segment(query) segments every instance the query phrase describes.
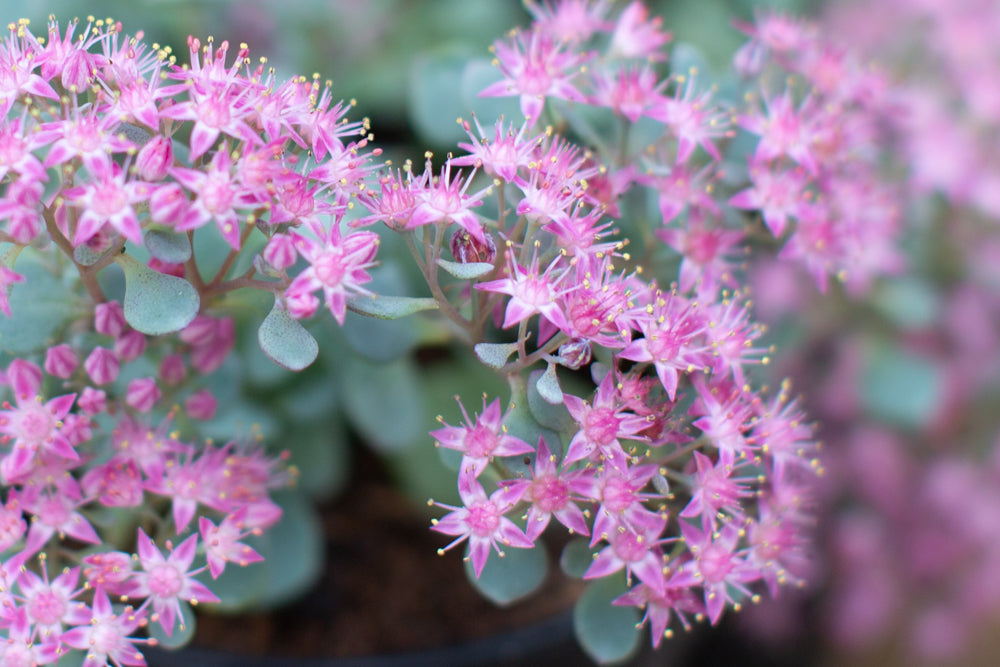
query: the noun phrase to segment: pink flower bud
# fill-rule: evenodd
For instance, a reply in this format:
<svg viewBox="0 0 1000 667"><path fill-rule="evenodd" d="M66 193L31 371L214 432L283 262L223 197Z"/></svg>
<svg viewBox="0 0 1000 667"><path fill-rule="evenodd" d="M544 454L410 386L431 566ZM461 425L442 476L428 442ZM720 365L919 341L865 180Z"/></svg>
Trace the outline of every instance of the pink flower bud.
<svg viewBox="0 0 1000 667"><path fill-rule="evenodd" d="M207 390L203 389L191 394L184 403L185 409L191 418L199 420L209 420L214 417L217 409L217 401L213 395Z"/></svg>
<svg viewBox="0 0 1000 667"><path fill-rule="evenodd" d="M218 328L218 320L208 315L197 315L185 329L180 332L179 336L182 341L193 346L205 345L210 343L216 335Z"/></svg>
<svg viewBox="0 0 1000 667"><path fill-rule="evenodd" d="M46 356L44 366L45 372L52 376L64 379L70 378L80 363L76 354L70 346L66 344L61 344L50 348L46 352Z"/></svg>
<svg viewBox="0 0 1000 667"><path fill-rule="evenodd" d="M27 528L27 524L23 517L23 513L17 500L11 500L4 505L0 506L0 552L2 552L15 543L23 536Z"/></svg>
<svg viewBox="0 0 1000 667"><path fill-rule="evenodd" d="M176 225L183 221L190 205L184 190L178 183L169 183L156 188L149 200L150 214L155 222L172 226Z"/></svg>
<svg viewBox="0 0 1000 667"><path fill-rule="evenodd" d="M8 382L18 397L30 397L38 394L43 375L41 369L36 364L20 359L14 359L9 365L6 372Z"/></svg>
<svg viewBox="0 0 1000 667"><path fill-rule="evenodd" d="M168 385L176 385L182 382L185 378L187 373L184 361L182 355L178 354L170 354L163 358L160 365L160 378L162 382Z"/></svg>
<svg viewBox="0 0 1000 667"><path fill-rule="evenodd" d="M91 353L84 362L85 369L92 381L97 385L103 385L112 382L117 378L119 371L119 360L113 351L102 347L97 347Z"/></svg>
<svg viewBox="0 0 1000 667"><path fill-rule="evenodd" d="M113 460L91 469L81 478L81 486L88 497L98 497L99 502L106 506L131 507L136 507L140 505L143 499L142 476L136 464L130 460Z"/></svg>
<svg viewBox="0 0 1000 667"><path fill-rule="evenodd" d="M86 386L82 391L76 403L84 413L88 415L95 415L105 412L107 408L105 391Z"/></svg>
<svg viewBox="0 0 1000 667"><path fill-rule="evenodd" d="M162 395L160 390L156 383L155 378L138 378L129 382L126 389L126 404L140 412L147 412L152 408Z"/></svg>
<svg viewBox="0 0 1000 667"><path fill-rule="evenodd" d="M286 293L285 298L285 303L288 313L295 319L305 319L314 315L320 304L319 299L310 293L303 293L292 295Z"/></svg>
<svg viewBox="0 0 1000 667"><path fill-rule="evenodd" d="M589 363L592 357L592 351L590 342L584 339L576 339L563 344L559 348L559 363L569 369L576 370Z"/></svg>
<svg viewBox="0 0 1000 667"><path fill-rule="evenodd" d="M281 271L294 264L297 259L297 255L292 237L288 235L279 233L272 236L263 252L264 259L276 270Z"/></svg>
<svg viewBox="0 0 1000 667"><path fill-rule="evenodd" d="M128 362L136 359L143 354L146 348L146 336L139 331L131 330L120 336L115 342L114 347L114 351L122 361Z"/></svg>
<svg viewBox="0 0 1000 667"><path fill-rule="evenodd" d="M99 333L116 338L121 334L127 324L121 304L116 301L111 301L96 305L94 312L94 328Z"/></svg>
<svg viewBox="0 0 1000 667"><path fill-rule="evenodd" d="M62 419L63 425L60 431L74 447L78 446L90 440L93 434L92 429L93 424L88 416L77 414L68 414Z"/></svg>
<svg viewBox="0 0 1000 667"><path fill-rule="evenodd" d="M226 357L235 345L235 327L233 319L228 317L218 320L217 326L214 337L204 344L193 346L191 353L191 367L203 374L208 374L214 371L224 362Z"/></svg>
<svg viewBox="0 0 1000 667"><path fill-rule="evenodd" d="M484 241L477 240L464 229L459 229L452 236L450 243L451 252L456 261L460 263L492 263L496 257L497 251L495 243L489 233L484 230Z"/></svg>
<svg viewBox="0 0 1000 667"><path fill-rule="evenodd" d="M161 181L167 176L168 170L173 164L174 158L170 138L158 135L149 140L137 155L135 163L139 177L146 181Z"/></svg>
<svg viewBox="0 0 1000 667"><path fill-rule="evenodd" d="M127 586L133 573L133 561L131 555L123 552L105 552L83 557L84 566L83 575L93 588L100 588L111 594L119 594L124 592L122 586Z"/></svg>

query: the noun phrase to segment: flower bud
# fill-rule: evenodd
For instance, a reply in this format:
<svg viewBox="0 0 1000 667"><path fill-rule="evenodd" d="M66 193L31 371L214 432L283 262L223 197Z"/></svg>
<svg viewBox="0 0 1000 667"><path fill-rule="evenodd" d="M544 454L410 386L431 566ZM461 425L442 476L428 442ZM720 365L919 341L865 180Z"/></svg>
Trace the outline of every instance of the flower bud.
<svg viewBox="0 0 1000 667"><path fill-rule="evenodd" d="M286 293L285 298L285 302L288 313L295 319L306 319L314 315L319 306L319 299L310 293L290 294Z"/></svg>
<svg viewBox="0 0 1000 667"><path fill-rule="evenodd" d="M52 376L64 379L70 378L80 363L76 354L70 346L66 344L61 344L50 348L46 352L46 356L44 366L45 372Z"/></svg>
<svg viewBox="0 0 1000 667"><path fill-rule="evenodd" d="M215 415L218 403L214 396L207 390L203 389L192 394L185 400L184 406L187 413L192 419L203 420L203 421L212 419Z"/></svg>
<svg viewBox="0 0 1000 667"><path fill-rule="evenodd" d="M187 373L184 361L182 355L178 354L171 354L165 356L162 360L160 366L159 373L161 381L168 385L176 385L182 382L185 378Z"/></svg>
<svg viewBox="0 0 1000 667"><path fill-rule="evenodd" d="M169 183L156 188L149 200L150 216L156 222L172 226L179 224L183 221L190 205L184 189L177 183Z"/></svg>
<svg viewBox="0 0 1000 667"><path fill-rule="evenodd" d="M268 264L278 271L282 271L295 263L298 257L292 237L286 234L279 234L272 235L272 237L263 251L263 257Z"/></svg>
<svg viewBox="0 0 1000 667"><path fill-rule="evenodd" d="M129 382L126 389L126 404L140 412L149 412L162 395L162 394L156 383L155 378L138 378Z"/></svg>
<svg viewBox="0 0 1000 667"><path fill-rule="evenodd" d="M131 330L119 337L115 342L114 347L114 351L122 361L128 362L136 359L143 354L146 348L146 336L139 331Z"/></svg>
<svg viewBox="0 0 1000 667"><path fill-rule="evenodd" d="M116 301L110 301L104 303L96 304L94 312L94 327L97 332L111 337L118 338L121 334L127 324L121 304Z"/></svg>
<svg viewBox="0 0 1000 667"><path fill-rule="evenodd" d="M153 182L162 180L168 175L168 170L173 164L174 158L170 139L162 135L158 135L149 140L139 152L136 158L136 167L139 177L144 180Z"/></svg>
<svg viewBox="0 0 1000 667"><path fill-rule="evenodd" d="M93 435L92 424L91 419L87 416L79 414L68 414L62 419L63 425L59 431L65 436L72 446L76 447L90 440Z"/></svg>
<svg viewBox="0 0 1000 667"><path fill-rule="evenodd" d="M106 398L106 393L102 390L96 389L92 387L85 387L77 400L77 404L84 413L88 415L95 415L105 412L107 407Z"/></svg>
<svg viewBox="0 0 1000 667"><path fill-rule="evenodd" d="M84 367L91 380L97 385L104 385L112 382L117 378L119 371L119 360L113 351L109 349L101 347L97 347L91 353L84 362Z"/></svg>
<svg viewBox="0 0 1000 667"><path fill-rule="evenodd" d="M493 263L497 253L496 245L488 231L484 230L484 242L477 240L464 229L459 229L453 235L450 241L450 249L455 260L462 264L471 263Z"/></svg>
<svg viewBox="0 0 1000 667"><path fill-rule="evenodd" d="M591 362L592 356L592 349L589 341L582 339L575 339L561 345L558 350L559 356L559 363L563 366L572 370L576 370Z"/></svg>

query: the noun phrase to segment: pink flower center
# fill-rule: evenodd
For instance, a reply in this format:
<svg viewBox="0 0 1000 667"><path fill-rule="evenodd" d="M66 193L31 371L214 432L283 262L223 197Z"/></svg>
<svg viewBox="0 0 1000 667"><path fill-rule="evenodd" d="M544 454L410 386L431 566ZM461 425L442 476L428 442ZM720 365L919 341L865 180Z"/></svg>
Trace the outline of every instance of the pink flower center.
<svg viewBox="0 0 1000 667"><path fill-rule="evenodd" d="M627 531L614 533L612 539L613 548L616 555L622 560L626 562L635 562L640 560L645 557L649 549L649 545L642 535L636 533L630 530L625 530Z"/></svg>
<svg viewBox="0 0 1000 667"><path fill-rule="evenodd" d="M162 599L166 599L175 598L181 590L183 585L183 580L176 566L169 563L164 563L153 566L149 572L148 585L152 594Z"/></svg>
<svg viewBox="0 0 1000 667"><path fill-rule="evenodd" d="M198 119L204 124L216 129L222 128L229 124L231 119L228 102L223 95L219 97L210 97L198 105L197 112Z"/></svg>
<svg viewBox="0 0 1000 667"><path fill-rule="evenodd" d="M0 164L12 166L22 159L25 152L25 144L21 139L6 133L0 137Z"/></svg>
<svg viewBox="0 0 1000 667"><path fill-rule="evenodd" d="M65 600L54 592L49 590L40 593L32 598L29 604L29 613L38 624L45 625L51 625L59 622L65 612L66 608Z"/></svg>
<svg viewBox="0 0 1000 667"><path fill-rule="evenodd" d="M493 535L500 523L500 514L494 503L488 501L484 501L474 505L468 509L468 515L465 521L470 530L476 535L480 537L487 537Z"/></svg>
<svg viewBox="0 0 1000 667"><path fill-rule="evenodd" d="M712 544L704 549L699 560L699 569L707 584L715 584L723 581L733 568L732 555L729 550L720 545Z"/></svg>
<svg viewBox="0 0 1000 667"><path fill-rule="evenodd" d="M522 73L517 78L517 88L522 94L533 95L544 95L550 88L552 84L552 80L544 66L532 65L528 65Z"/></svg>
<svg viewBox="0 0 1000 667"><path fill-rule="evenodd" d="M617 417L611 408L594 408L585 415L583 426L588 439L602 447L610 444L616 440L621 419Z"/></svg>
<svg viewBox="0 0 1000 667"><path fill-rule="evenodd" d="M636 498L633 490L625 479L618 477L612 477L606 481L602 494L603 504L606 509L612 512L617 513L623 512L635 502Z"/></svg>
<svg viewBox="0 0 1000 667"><path fill-rule="evenodd" d="M106 182L96 187L91 205L95 212L102 217L110 217L119 212L128 204L126 193L117 183L111 182Z"/></svg>
<svg viewBox="0 0 1000 667"><path fill-rule="evenodd" d="M316 279L320 281L324 286L332 288L340 285L346 273L346 268L343 262L342 253L332 250L324 252L317 256L313 263L313 269Z"/></svg>
<svg viewBox="0 0 1000 667"><path fill-rule="evenodd" d="M470 457L489 457L497 446L498 442L497 435L487 428L481 426L477 426L467 432L462 442L465 446L465 450Z"/></svg>
<svg viewBox="0 0 1000 667"><path fill-rule="evenodd" d="M51 416L41 405L33 404L26 408L19 421L19 439L27 443L39 443L52 435L55 425Z"/></svg>
<svg viewBox="0 0 1000 667"><path fill-rule="evenodd" d="M231 209L232 202L234 198L234 193L229 178L225 176L214 175L209 177L200 193L200 199L205 209L212 214L217 214L224 213Z"/></svg>
<svg viewBox="0 0 1000 667"><path fill-rule="evenodd" d="M665 331L659 331L647 338L647 347L654 363L664 363L669 364L677 362L681 346L677 336L673 332Z"/></svg>
<svg viewBox="0 0 1000 667"><path fill-rule="evenodd" d="M549 475L537 478L533 481L531 488L531 495L538 510L551 513L565 507L569 500L569 490L566 483L554 476Z"/></svg>
<svg viewBox="0 0 1000 667"><path fill-rule="evenodd" d="M536 307L546 305L552 302L554 297L550 286L545 279L538 277L528 277L518 284L517 296L528 305Z"/></svg>

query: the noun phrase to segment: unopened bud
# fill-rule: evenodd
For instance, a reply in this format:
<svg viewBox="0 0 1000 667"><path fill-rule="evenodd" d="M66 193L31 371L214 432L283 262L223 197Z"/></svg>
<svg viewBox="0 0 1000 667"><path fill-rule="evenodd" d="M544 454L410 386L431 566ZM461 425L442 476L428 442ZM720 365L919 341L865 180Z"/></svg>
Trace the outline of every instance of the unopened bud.
<svg viewBox="0 0 1000 667"><path fill-rule="evenodd" d="M484 230L485 243L475 238L463 229L459 229L453 235L450 242L450 249L455 260L462 264L473 263L493 263L497 253L496 245L488 231Z"/></svg>
<svg viewBox="0 0 1000 667"><path fill-rule="evenodd" d="M592 356L592 349L589 341L581 339L576 339L563 344L559 348L559 363L563 366L572 370L576 370L591 362Z"/></svg>

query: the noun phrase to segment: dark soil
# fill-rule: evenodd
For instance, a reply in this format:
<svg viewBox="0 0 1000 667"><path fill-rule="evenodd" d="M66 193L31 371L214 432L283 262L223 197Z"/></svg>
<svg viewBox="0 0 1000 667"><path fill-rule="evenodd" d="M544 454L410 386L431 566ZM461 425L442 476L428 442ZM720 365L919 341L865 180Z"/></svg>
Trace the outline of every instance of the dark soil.
<svg viewBox="0 0 1000 667"><path fill-rule="evenodd" d="M555 617L570 608L582 588L580 582L566 578L555 566L541 590L526 600L501 609L482 597L468 582L463 570L461 545L439 557L436 551L450 539L429 530L428 516L392 486L387 470L371 455L359 451L350 487L334 502L320 508L326 530L327 567L321 581L303 600L270 613L256 613L228 616L206 613L200 614L194 646L247 654L282 656L353 656L406 652L454 645Z"/></svg>

